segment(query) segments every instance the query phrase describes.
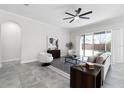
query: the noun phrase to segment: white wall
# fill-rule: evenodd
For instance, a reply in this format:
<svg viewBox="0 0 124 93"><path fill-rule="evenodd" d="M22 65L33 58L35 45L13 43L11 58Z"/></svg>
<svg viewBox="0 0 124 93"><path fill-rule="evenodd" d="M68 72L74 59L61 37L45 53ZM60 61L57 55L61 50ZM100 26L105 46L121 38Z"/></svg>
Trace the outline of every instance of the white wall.
<svg viewBox="0 0 124 93"><path fill-rule="evenodd" d="M62 31L64 30L56 27L54 27L49 25L48 27L48 25L44 25L43 27L42 25L42 30L41 35L42 33L41 41L42 39L42 43L41 46L42 44L41 49L44 50L42 51L47 50L47 45L48 37L55 37L59 39L59 43L58 41L59 45L59 49L61 49L61 56L65 56L63 55L67 54L67 49L65 45L66 45L66 42L67 44L70 40L70 36L69 32L65 31Z"/></svg>
<svg viewBox="0 0 124 93"><path fill-rule="evenodd" d="M112 55L113 61L113 63L124 63L124 29L120 28L122 29L113 29L112 38L113 36L112 40L113 38L112 43L112 53L113 57Z"/></svg>
<svg viewBox="0 0 124 93"><path fill-rule="evenodd" d="M11 61L16 60L20 60L21 56L21 52L20 54L21 50L21 29L19 25L13 22L6 22L2 24L1 25L1 40L2 48L1 46L2 52L1 50L2 54L2 62Z"/></svg>
<svg viewBox="0 0 124 93"><path fill-rule="evenodd" d="M2 67L2 63L1 54L1 37L0 39L0 69ZM0 34L1 36L1 32Z"/></svg>
<svg viewBox="0 0 124 93"><path fill-rule="evenodd" d="M47 36L51 35L59 38L59 48L60 48L63 55L67 52L66 47L65 49L65 44L70 41L70 37L68 36L70 36L69 32L68 32L65 30L61 28L60 28L50 25L39 22L41 21L37 21L21 16L17 15L12 13L6 12L2 10L0 10L0 23L2 23L9 20L10 21L14 21L19 24L20 24L22 32L22 38L21 55L21 59L22 63L28 62L31 61L38 59L37 58L38 53L42 50L45 50L45 52L47 48L46 47L47 43L46 38L47 40Z"/></svg>
<svg viewBox="0 0 124 93"><path fill-rule="evenodd" d="M104 31L112 31L113 36L111 37L115 39L112 39L112 46L113 44L112 53L112 61L115 62L121 63L123 62L124 64L124 40L123 36L124 38L124 32L123 34L124 28L124 19L122 18L121 18L118 20L115 19L102 22L96 23L86 26L78 28L72 29L70 32L70 38L73 43L74 43L74 47L77 51L79 55L79 48L80 50L79 45L79 41L80 43L79 39L80 35L82 35L86 33L90 33Z"/></svg>

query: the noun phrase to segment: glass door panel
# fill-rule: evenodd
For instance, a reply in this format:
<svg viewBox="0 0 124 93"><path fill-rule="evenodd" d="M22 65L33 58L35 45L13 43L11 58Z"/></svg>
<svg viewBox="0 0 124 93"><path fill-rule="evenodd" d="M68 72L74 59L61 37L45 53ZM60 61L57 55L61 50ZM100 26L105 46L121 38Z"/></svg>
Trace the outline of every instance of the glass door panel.
<svg viewBox="0 0 124 93"><path fill-rule="evenodd" d="M105 52L105 39L106 41L105 36L105 32L101 32L97 33L94 33L94 55L98 55L97 54Z"/></svg>
<svg viewBox="0 0 124 93"><path fill-rule="evenodd" d="M93 54L93 45L94 47L93 42L93 35L91 34L89 35L85 35L85 56L92 56Z"/></svg>
<svg viewBox="0 0 124 93"><path fill-rule="evenodd" d="M111 52L111 43L112 37L111 36L111 32L109 31L110 32L106 32L106 42L105 40L106 44L106 52Z"/></svg>
<svg viewBox="0 0 124 93"><path fill-rule="evenodd" d="M84 35L82 35L80 39L80 56L84 56L84 51L85 49L84 44L85 46L84 41Z"/></svg>

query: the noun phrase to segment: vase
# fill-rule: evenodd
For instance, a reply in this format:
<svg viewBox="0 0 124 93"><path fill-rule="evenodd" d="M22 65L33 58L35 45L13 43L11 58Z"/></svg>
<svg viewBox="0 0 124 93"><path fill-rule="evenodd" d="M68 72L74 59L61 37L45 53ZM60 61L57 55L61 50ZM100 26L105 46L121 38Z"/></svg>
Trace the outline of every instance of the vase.
<svg viewBox="0 0 124 93"><path fill-rule="evenodd" d="M71 55L75 55L75 51L73 49L69 49L68 51L68 55L73 56Z"/></svg>

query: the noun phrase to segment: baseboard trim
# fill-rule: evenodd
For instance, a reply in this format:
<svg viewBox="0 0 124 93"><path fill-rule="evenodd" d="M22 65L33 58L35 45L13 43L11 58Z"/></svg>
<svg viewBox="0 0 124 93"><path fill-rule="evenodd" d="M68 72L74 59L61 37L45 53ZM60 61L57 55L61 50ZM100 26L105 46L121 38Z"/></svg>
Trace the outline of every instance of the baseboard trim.
<svg viewBox="0 0 124 93"><path fill-rule="evenodd" d="M0 68L2 68L2 64L0 62Z"/></svg>
<svg viewBox="0 0 124 93"><path fill-rule="evenodd" d="M113 62L110 64L124 64L124 62L121 63Z"/></svg>
<svg viewBox="0 0 124 93"><path fill-rule="evenodd" d="M70 79L70 75L67 73L57 68L52 66L49 66L47 67L59 74L69 79Z"/></svg>
<svg viewBox="0 0 124 93"><path fill-rule="evenodd" d="M15 61L19 61L21 59L17 58L15 59L13 59L3 60L0 62L8 62Z"/></svg>
<svg viewBox="0 0 124 93"><path fill-rule="evenodd" d="M21 61L21 64L34 62L35 61L39 61L36 59L31 59L33 60Z"/></svg>

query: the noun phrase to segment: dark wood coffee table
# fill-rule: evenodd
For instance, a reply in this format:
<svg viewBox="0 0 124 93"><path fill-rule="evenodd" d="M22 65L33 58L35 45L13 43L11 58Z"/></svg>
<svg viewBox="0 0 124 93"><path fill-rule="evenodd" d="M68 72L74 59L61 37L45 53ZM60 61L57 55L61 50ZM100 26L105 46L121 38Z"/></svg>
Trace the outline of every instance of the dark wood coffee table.
<svg viewBox="0 0 124 93"><path fill-rule="evenodd" d="M71 67L70 78L70 87L73 88L100 88L102 84L102 68L98 66L95 66L94 69L90 70L85 67L83 67L83 69L79 66L73 66Z"/></svg>

